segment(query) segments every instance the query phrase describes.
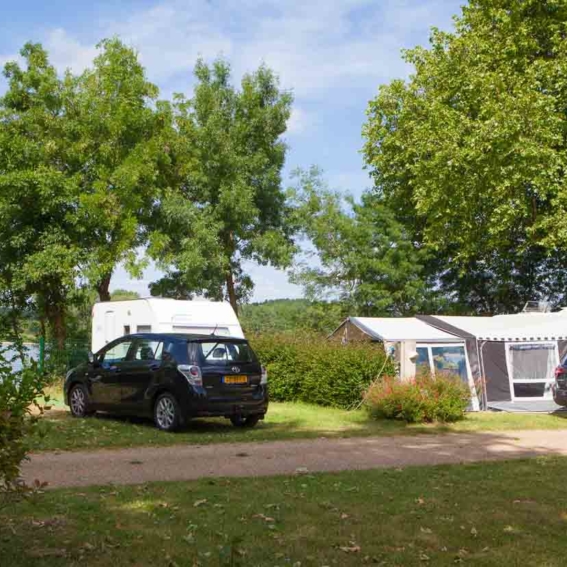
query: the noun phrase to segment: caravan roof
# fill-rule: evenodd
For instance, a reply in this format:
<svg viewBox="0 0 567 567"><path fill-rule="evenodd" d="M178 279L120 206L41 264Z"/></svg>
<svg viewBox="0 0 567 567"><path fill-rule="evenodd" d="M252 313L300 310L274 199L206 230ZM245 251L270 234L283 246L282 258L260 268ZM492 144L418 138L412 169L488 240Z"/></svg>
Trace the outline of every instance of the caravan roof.
<svg viewBox="0 0 567 567"><path fill-rule="evenodd" d="M454 335L447 333L429 325L415 318L376 318L352 317L348 319L361 330L375 339L386 341L402 341L406 340L410 341L431 342L456 342L461 343L462 339Z"/></svg>

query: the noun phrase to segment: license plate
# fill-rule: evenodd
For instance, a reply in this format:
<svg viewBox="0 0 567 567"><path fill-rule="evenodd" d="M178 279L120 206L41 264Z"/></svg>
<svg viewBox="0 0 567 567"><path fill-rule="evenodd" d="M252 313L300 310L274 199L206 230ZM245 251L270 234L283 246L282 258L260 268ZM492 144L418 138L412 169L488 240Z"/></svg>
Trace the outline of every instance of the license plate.
<svg viewBox="0 0 567 567"><path fill-rule="evenodd" d="M241 375L235 375L231 376L224 376L223 380L225 384L246 384L248 380L247 376Z"/></svg>

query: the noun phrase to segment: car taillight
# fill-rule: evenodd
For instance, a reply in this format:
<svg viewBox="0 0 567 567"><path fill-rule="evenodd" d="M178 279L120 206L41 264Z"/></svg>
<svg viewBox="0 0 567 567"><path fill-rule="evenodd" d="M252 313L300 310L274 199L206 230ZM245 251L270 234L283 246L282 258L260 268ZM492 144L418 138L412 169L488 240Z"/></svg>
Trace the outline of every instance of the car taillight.
<svg viewBox="0 0 567 567"><path fill-rule="evenodd" d="M261 380L260 384L263 385L267 385L268 383L268 375L267 370L263 365L261 368Z"/></svg>
<svg viewBox="0 0 567 567"><path fill-rule="evenodd" d="M178 369L184 376L192 386L201 386L203 385L201 369L197 366L193 365L178 365Z"/></svg>
<svg viewBox="0 0 567 567"><path fill-rule="evenodd" d="M555 378L567 378L567 370L566 368L562 366L558 366L555 370Z"/></svg>

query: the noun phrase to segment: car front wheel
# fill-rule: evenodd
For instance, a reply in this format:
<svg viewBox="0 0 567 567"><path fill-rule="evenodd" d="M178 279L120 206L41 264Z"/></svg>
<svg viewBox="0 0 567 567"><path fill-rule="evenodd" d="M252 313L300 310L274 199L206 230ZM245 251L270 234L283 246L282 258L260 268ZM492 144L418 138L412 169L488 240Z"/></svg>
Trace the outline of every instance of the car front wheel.
<svg viewBox="0 0 567 567"><path fill-rule="evenodd" d="M173 395L169 393L163 393L157 399L154 408L154 422L158 428L164 431L174 431L180 427L181 423L181 419L179 405Z"/></svg>
<svg viewBox="0 0 567 567"><path fill-rule="evenodd" d="M89 403L88 394L85 387L81 384L77 384L70 389L69 396L69 405L71 413L73 417L81 418L86 417L94 413L89 407Z"/></svg>
<svg viewBox="0 0 567 567"><path fill-rule="evenodd" d="M230 419L232 423L235 427L248 428L252 428L258 423L260 419L260 415L252 415L248 416L232 416Z"/></svg>

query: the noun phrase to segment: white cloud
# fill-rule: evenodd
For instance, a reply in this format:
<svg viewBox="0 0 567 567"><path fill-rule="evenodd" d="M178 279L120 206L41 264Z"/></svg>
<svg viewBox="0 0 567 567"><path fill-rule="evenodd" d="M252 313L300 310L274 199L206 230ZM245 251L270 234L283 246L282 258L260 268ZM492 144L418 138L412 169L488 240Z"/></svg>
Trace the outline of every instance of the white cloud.
<svg viewBox="0 0 567 567"><path fill-rule="evenodd" d="M61 27L50 32L44 44L49 54L51 63L60 71L70 69L76 73L80 73L91 64L93 59L96 55L97 51L94 45L87 45L83 44L78 40L72 37Z"/></svg>
<svg viewBox="0 0 567 567"><path fill-rule="evenodd" d="M291 135L301 134L314 125L314 117L296 104L292 109L291 115L287 125L287 133Z"/></svg>

